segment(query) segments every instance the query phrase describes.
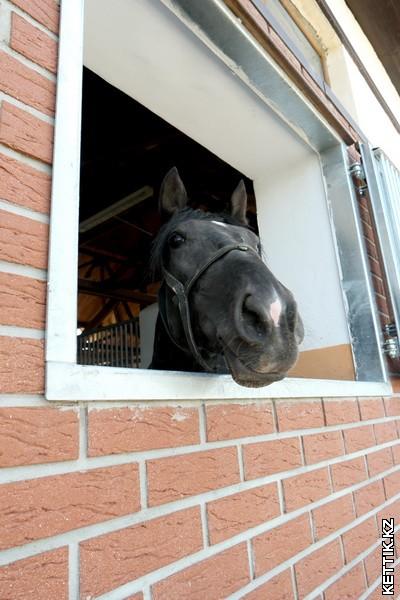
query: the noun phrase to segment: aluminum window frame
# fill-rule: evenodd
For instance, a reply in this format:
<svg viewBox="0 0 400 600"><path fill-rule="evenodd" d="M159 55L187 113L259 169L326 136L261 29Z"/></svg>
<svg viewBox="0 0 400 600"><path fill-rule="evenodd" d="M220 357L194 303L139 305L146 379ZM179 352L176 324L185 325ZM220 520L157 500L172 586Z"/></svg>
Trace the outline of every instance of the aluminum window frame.
<svg viewBox="0 0 400 600"><path fill-rule="evenodd" d="M346 148L342 141L266 52L262 49L221 0L204 0L199 4L189 0L150 0L160 2L175 14L230 69L320 155L340 271L358 381L344 381L288 378L264 388L248 389L234 383L231 376L121 369L78 365L76 361L77 277L77 253L78 249L80 137L83 51L84 0L69 0L61 4L60 36L51 217L46 342L46 399L53 401L123 401L246 398L295 398L300 397L389 395L391 391L380 347L380 333L357 211L355 193L348 173Z"/></svg>

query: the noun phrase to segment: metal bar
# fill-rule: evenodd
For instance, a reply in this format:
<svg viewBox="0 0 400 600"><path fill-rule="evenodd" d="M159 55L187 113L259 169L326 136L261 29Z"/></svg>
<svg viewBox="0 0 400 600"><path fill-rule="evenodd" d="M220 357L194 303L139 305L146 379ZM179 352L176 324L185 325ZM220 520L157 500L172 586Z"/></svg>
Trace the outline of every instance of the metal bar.
<svg viewBox="0 0 400 600"><path fill-rule="evenodd" d="M333 227L337 245L337 254L342 277L342 287L349 331L352 346L357 380L366 381L387 381L386 369L381 350L383 339L376 309L370 272L367 260L354 186L348 172L346 148L337 146L327 150L321 154L324 175L326 179L328 200Z"/></svg>

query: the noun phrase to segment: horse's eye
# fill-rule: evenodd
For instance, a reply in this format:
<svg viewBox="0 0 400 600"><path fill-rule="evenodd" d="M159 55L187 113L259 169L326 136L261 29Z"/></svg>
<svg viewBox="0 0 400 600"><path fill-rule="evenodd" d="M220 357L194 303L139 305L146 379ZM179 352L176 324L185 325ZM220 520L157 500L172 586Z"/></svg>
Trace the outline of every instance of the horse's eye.
<svg viewBox="0 0 400 600"><path fill-rule="evenodd" d="M170 247L174 249L179 247L180 246L184 243L185 243L186 239L182 234L178 233L174 233L169 237L168 242Z"/></svg>

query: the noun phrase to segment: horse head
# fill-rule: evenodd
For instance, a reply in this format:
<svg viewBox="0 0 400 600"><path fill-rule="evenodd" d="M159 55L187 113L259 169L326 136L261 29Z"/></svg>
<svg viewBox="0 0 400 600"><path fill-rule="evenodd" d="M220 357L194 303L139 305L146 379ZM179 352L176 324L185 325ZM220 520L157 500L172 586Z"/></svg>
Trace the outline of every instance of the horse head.
<svg viewBox="0 0 400 600"><path fill-rule="evenodd" d="M229 373L238 384L249 387L260 387L284 378L297 359L298 347L304 336L303 326L293 295L273 274L262 259L259 237L248 227L246 219L247 194L242 180L231 196L231 215L215 215L188 208L186 191L177 171L174 167L165 177L160 190L160 209L170 215L168 222L162 227L154 243L152 257L153 267L163 279L159 294L159 316L157 321L152 368L175 370L190 370Z"/></svg>

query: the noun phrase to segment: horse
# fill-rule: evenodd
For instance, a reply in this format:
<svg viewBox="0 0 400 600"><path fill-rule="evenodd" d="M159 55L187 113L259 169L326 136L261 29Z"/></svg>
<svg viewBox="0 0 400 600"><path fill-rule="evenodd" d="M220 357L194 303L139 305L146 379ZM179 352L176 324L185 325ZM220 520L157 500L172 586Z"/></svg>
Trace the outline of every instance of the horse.
<svg viewBox="0 0 400 600"><path fill-rule="evenodd" d="M175 166L165 176L161 185L159 198L160 210L169 217L154 240L151 256L151 267L154 275L162 280L158 295L159 309L156 324L151 369L231 374L237 384L247 387L262 387L284 378L297 359L299 346L304 336L304 329L293 294L277 279L264 262L259 238L249 226L246 218L247 193L242 179L231 195L231 213L215 214L188 207L188 194Z"/></svg>

